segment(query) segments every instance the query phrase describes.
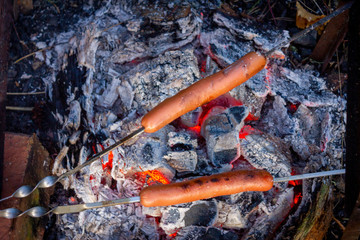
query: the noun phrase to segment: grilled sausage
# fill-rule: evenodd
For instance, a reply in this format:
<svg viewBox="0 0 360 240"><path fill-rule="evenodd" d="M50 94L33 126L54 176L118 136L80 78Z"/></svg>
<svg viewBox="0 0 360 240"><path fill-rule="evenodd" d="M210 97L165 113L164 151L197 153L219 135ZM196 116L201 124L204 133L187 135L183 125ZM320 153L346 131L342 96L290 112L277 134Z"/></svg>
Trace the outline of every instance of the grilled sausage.
<svg viewBox="0 0 360 240"><path fill-rule="evenodd" d="M255 169L256 170L241 170L218 174L215 175L202 177L186 181L163 185L152 185L141 190L140 195L140 201L142 205L146 207L165 206L173 205L190 202L203 199L212 198L217 196L228 195L248 191L267 191L271 189L273 185L273 177L267 171Z"/></svg>
<svg viewBox="0 0 360 240"><path fill-rule="evenodd" d="M171 97L162 102L143 117L141 123L147 133L155 132L182 115L224 94L239 85L245 82L264 68L266 63L266 58L260 54L255 52L250 52L234 63L215 74L202 79Z"/></svg>

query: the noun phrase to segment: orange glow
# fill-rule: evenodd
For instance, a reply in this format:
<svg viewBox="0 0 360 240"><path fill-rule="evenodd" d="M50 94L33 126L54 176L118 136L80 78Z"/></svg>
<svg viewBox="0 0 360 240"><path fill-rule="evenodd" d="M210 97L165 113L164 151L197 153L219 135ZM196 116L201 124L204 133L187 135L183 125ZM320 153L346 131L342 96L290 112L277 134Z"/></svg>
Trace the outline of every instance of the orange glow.
<svg viewBox="0 0 360 240"><path fill-rule="evenodd" d="M174 238L176 237L179 230L177 230L177 231L173 233L168 235L169 237Z"/></svg>
<svg viewBox="0 0 360 240"><path fill-rule="evenodd" d="M195 132L198 134L200 134L201 128L201 126L200 125L196 125L198 126L190 127L187 129Z"/></svg>
<svg viewBox="0 0 360 240"><path fill-rule="evenodd" d="M294 188L294 200L292 208L294 205L298 205L301 201L302 197L301 187L302 183L302 180L293 180L288 182L289 186L295 187ZM291 175L295 175L297 174L295 170L293 169L292 168Z"/></svg>
<svg viewBox="0 0 360 240"><path fill-rule="evenodd" d="M169 184L170 182L160 171L156 170L146 170L148 171L138 172L135 174L138 178L140 181L145 182L145 179L148 185L151 185L156 183Z"/></svg>
<svg viewBox="0 0 360 240"><path fill-rule="evenodd" d="M294 199L294 204L297 205L300 201L302 197L302 193L300 192L299 192L295 194Z"/></svg>
<svg viewBox="0 0 360 240"><path fill-rule="evenodd" d="M193 127L187 127L187 129L193 131L198 134L200 134L202 124L212 112L211 110L216 107L223 107L224 109L235 106L240 106L244 104L240 101L234 98L228 93L227 93L223 95L222 95L206 104L203 105L202 108L203 111L199 117L199 124ZM257 118L250 114L249 115L244 121L248 121L257 120Z"/></svg>
<svg viewBox="0 0 360 240"><path fill-rule="evenodd" d="M268 63L265 67L266 70L265 79L266 86L269 91L271 91L270 84L271 84L270 75L271 77L270 66Z"/></svg>
<svg viewBox="0 0 360 240"><path fill-rule="evenodd" d="M295 186L302 185L302 180L292 180L288 182L288 184L295 187ZM291 175L295 175L297 174L294 169L292 169L291 174Z"/></svg>
<svg viewBox="0 0 360 240"><path fill-rule="evenodd" d="M240 130L239 134L239 138L241 139L245 139L247 135L252 134L259 134L262 132L259 130L255 129L248 125L246 125Z"/></svg>
<svg viewBox="0 0 360 240"><path fill-rule="evenodd" d="M255 121L259 119L260 118L255 116L251 113L249 113L249 114L245 119L244 121L246 122L251 121Z"/></svg>
<svg viewBox="0 0 360 240"><path fill-rule="evenodd" d="M105 164L102 157L102 166L103 170L107 170L110 174L110 170L112 169L113 165L113 158L114 156L112 150L108 155L108 160Z"/></svg>

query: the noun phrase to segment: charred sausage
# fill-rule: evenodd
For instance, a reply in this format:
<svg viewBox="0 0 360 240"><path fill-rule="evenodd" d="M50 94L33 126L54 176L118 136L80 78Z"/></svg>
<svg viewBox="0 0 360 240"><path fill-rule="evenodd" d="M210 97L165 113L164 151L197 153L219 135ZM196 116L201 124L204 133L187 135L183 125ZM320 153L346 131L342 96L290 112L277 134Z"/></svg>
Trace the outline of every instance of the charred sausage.
<svg viewBox="0 0 360 240"><path fill-rule="evenodd" d="M171 97L163 101L143 117L141 123L145 131L149 133L155 132L182 115L224 94L239 85L245 82L264 68L266 63L266 58L260 54L255 52L251 52L226 68L220 71L215 74L202 79Z"/></svg>
<svg viewBox="0 0 360 240"><path fill-rule="evenodd" d="M225 195L229 195L246 191L267 191L271 189L273 185L273 177L267 171L255 169L256 170L241 170L224 173L208 176L198 178L186 181L163 185L152 185L141 190L140 195L140 201L143 206L147 207L166 206L195 201Z"/></svg>

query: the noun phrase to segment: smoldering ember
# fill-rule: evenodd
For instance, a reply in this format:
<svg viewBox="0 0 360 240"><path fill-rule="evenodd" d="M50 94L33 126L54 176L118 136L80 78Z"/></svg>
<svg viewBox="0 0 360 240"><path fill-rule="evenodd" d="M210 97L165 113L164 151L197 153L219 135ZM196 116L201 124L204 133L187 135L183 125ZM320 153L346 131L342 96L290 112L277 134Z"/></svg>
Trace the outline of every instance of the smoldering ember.
<svg viewBox="0 0 360 240"><path fill-rule="evenodd" d="M159 103L202 78L212 75L251 51L265 52L291 36L287 30L276 30L272 24L260 24L247 18L238 18L217 10L217 3L201 1L164 2L136 1L106 1L95 9L91 4L82 6L84 12L92 12L73 17L62 32L48 32L45 23L31 39L40 51L35 56L24 60L33 64L41 62L47 70L42 72L23 70L22 77L41 78L45 85L52 117L56 120L57 155L51 173L58 176L85 162L88 158L141 127L141 118ZM186 114L154 133L144 133L73 175L61 181L63 188L73 196L66 198L60 193L54 193L57 198L50 206L103 201L138 196L141 189L151 184L165 184L238 169L265 169L275 177L343 168L343 136L345 132L345 99L331 92L310 64L296 69L289 63L285 52L278 50L268 61L265 69L228 93ZM292 238L311 203L315 201L317 192L324 187L330 196L333 189L329 177L309 180L278 183L268 192L245 192L166 207L144 207L138 203L95 209L73 214L57 215L53 228L58 239L281 239Z"/></svg>

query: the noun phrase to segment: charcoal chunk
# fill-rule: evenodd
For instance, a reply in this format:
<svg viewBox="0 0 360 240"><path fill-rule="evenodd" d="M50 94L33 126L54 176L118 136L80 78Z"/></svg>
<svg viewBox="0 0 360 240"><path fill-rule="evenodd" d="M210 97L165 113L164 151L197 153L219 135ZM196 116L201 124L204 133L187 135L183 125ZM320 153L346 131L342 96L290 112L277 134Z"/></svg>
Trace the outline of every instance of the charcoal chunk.
<svg viewBox="0 0 360 240"><path fill-rule="evenodd" d="M184 131L179 132L172 132L168 133L168 149L167 154L163 157L168 163L168 164L179 172L194 171L196 167L198 161L197 154L195 150L198 147L197 140L192 138L190 134Z"/></svg>
<svg viewBox="0 0 360 240"><path fill-rule="evenodd" d="M188 127L193 127L199 124L200 117L203 111L201 107L199 107L194 110L187 113L186 113L180 117L181 121L181 123Z"/></svg>
<svg viewBox="0 0 360 240"><path fill-rule="evenodd" d="M240 156L240 152L239 148L240 144L239 137L239 131L244 125L243 121L247 116L249 112L247 108L243 106L236 106L227 109L221 113L216 115L209 116L205 121L202 127L202 136L206 139L207 151L209 157L211 161L215 166L219 167L230 163L236 159Z"/></svg>
<svg viewBox="0 0 360 240"><path fill-rule="evenodd" d="M185 222L185 226L195 225L198 226L211 226L214 222L217 216L217 205L215 201L211 201L209 202L205 202L193 205L185 214L184 220Z"/></svg>
<svg viewBox="0 0 360 240"><path fill-rule="evenodd" d="M210 201L198 201L190 203L177 205L175 206L161 207L160 210L162 214L160 226L167 234L171 234L184 227L193 225L198 226L204 226L208 227L213 225L217 218L217 202L214 200Z"/></svg>

